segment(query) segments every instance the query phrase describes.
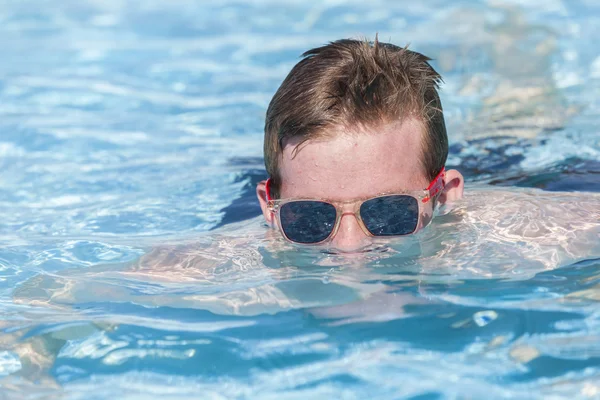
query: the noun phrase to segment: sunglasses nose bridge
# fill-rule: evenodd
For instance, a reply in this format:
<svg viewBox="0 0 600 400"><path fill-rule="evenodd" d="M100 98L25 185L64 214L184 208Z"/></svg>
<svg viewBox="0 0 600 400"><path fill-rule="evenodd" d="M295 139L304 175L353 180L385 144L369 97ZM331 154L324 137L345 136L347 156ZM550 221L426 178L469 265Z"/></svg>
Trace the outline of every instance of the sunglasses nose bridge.
<svg viewBox="0 0 600 400"><path fill-rule="evenodd" d="M361 207L359 207L362 202L363 201L351 201L347 202L343 202L335 204L338 213L342 216L351 214L358 215L359 209Z"/></svg>
<svg viewBox="0 0 600 400"><path fill-rule="evenodd" d="M360 214L360 207L363 202L358 200L356 201L341 203L336 204L337 214L337 226L335 231L336 235L339 228L340 228L344 219L350 218L354 220L355 222L366 236L371 236L370 232L365 227Z"/></svg>
<svg viewBox="0 0 600 400"><path fill-rule="evenodd" d="M365 229L361 221L357 211L353 205L345 205L347 206L338 208L338 223L335 231L331 239L331 243L335 249L345 251L353 251L365 247L369 242L369 235Z"/></svg>

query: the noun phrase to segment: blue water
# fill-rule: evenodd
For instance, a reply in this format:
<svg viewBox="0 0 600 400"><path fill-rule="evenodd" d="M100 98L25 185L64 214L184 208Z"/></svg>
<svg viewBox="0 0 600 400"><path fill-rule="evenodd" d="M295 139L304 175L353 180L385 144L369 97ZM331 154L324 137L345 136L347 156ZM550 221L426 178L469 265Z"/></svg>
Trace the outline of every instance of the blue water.
<svg viewBox="0 0 600 400"><path fill-rule="evenodd" d="M143 398L412 399L521 399L600 398L600 99L600 52L595 44L600 33L600 7L594 1L416 2L392 1L232 1L40 1L5 0L0 7L0 398L133 399ZM439 216L423 235L355 261L294 249L273 238L261 222L253 188L265 175L261 156L264 112L273 93L303 51L339 38L375 36L428 54L446 81L441 94L450 135L449 167L457 168L467 177L466 200Z"/></svg>

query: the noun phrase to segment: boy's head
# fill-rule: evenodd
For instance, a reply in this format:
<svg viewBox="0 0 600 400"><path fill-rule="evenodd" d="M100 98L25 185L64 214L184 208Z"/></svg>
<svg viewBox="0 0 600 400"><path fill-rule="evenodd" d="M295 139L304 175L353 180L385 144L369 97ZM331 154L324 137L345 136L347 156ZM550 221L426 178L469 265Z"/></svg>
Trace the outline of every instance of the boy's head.
<svg viewBox="0 0 600 400"><path fill-rule="evenodd" d="M290 72L271 101L266 115L264 152L266 168L270 178L269 196L276 199L297 198L323 199L344 203L388 193L422 190L439 175L444 168L448 152L448 141L441 103L437 91L442 77L428 64L429 58L419 53L385 43L350 40L340 40L304 53L303 58ZM356 250L368 243L369 232L356 215L339 207L337 231L327 240L342 250ZM445 171L445 188L437 200L443 202L462 197L463 177L456 171ZM267 222L274 222L274 213L269 210L265 182L261 182L256 189ZM419 226L425 225L431 217L434 200L425 207L420 207Z"/></svg>

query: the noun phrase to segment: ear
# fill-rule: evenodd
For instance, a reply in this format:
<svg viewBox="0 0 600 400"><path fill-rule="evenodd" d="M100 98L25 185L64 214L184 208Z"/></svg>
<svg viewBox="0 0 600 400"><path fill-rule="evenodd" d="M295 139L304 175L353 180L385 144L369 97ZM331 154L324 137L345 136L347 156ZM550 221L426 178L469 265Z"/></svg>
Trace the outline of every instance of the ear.
<svg viewBox="0 0 600 400"><path fill-rule="evenodd" d="M260 206L262 210L263 215L267 223L272 226L274 221L274 216L273 212L268 209L267 204L266 179L258 183L256 188L256 192Z"/></svg>
<svg viewBox="0 0 600 400"><path fill-rule="evenodd" d="M463 197L464 187L464 179L462 175L459 171L455 170L448 170L445 174L445 186L443 191L438 200L440 204L450 203L458 200Z"/></svg>

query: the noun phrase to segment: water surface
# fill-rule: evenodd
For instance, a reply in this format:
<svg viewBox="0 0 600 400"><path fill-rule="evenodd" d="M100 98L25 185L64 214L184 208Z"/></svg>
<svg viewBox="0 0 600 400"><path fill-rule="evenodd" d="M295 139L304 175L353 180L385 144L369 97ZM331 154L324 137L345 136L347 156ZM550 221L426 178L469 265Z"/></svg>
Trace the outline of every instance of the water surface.
<svg viewBox="0 0 600 400"><path fill-rule="evenodd" d="M600 54L593 44L600 33L600 9L593 1L452 2L327 1L323 2L254 0L248 2L144 1L142 5L123 1L8 1L0 5L0 176L0 398L287 398L408 399L597 398L600 394L600 225L600 101ZM253 186L265 176L262 160L263 115L273 93L303 51L339 38L375 36L429 55L446 82L441 93L450 136L449 167L458 168L467 178L466 199L440 214L423 234L354 259L298 250L278 241L261 223Z"/></svg>

